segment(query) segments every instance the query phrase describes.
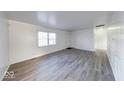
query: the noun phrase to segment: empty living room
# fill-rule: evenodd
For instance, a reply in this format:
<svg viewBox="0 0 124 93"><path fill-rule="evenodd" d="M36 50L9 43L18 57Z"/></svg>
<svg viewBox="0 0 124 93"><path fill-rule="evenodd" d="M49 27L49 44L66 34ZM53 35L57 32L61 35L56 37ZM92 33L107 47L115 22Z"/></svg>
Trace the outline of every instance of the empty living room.
<svg viewBox="0 0 124 93"><path fill-rule="evenodd" d="M123 81L124 79L124 48L123 50L124 44L124 12L114 11L0 11L0 39L1 43L0 50L0 80L5 81Z"/></svg>

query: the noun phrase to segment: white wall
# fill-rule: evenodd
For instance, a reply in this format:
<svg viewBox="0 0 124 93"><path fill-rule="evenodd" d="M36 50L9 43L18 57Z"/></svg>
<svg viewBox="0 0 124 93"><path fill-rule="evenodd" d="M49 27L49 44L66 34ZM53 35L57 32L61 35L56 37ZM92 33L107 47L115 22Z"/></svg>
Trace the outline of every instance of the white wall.
<svg viewBox="0 0 124 93"><path fill-rule="evenodd" d="M108 45L107 52L111 66L116 80L124 80L124 12L114 12L110 17L109 23L108 34Z"/></svg>
<svg viewBox="0 0 124 93"><path fill-rule="evenodd" d="M10 26L9 25L10 34L9 38L10 42L10 62L11 64L19 62L25 60L40 56L53 52L63 49L67 48L69 45L69 32L54 30L48 29L34 25L29 24L15 21L10 20L9 22ZM57 45L45 47L38 47L37 34L38 31L55 32L57 35Z"/></svg>
<svg viewBox="0 0 124 93"><path fill-rule="evenodd" d="M8 23L5 16L3 12L0 12L0 79L1 81L3 77L6 70L7 70L9 63L9 55L8 57L9 53L8 54L9 50L9 47L8 42L9 44L8 39L9 34L7 33L9 33L8 28Z"/></svg>
<svg viewBox="0 0 124 93"><path fill-rule="evenodd" d="M36 57L40 56L53 52L63 49L67 48L68 47L72 47L84 50L93 51L94 51L94 34L93 29L86 29L81 31L69 32L56 30L48 29L34 25L20 22L11 20L9 20L9 27L10 33L9 37L10 43L10 64L13 64L19 62ZM37 33L38 31L42 31L53 32L57 33L57 45L53 46L43 47L38 47L37 40Z"/></svg>
<svg viewBox="0 0 124 93"><path fill-rule="evenodd" d="M72 47L84 50L93 51L94 51L94 31L93 30L95 29L91 28L93 29L83 29L85 30L71 32L71 40L70 42L71 44L70 43L71 47Z"/></svg>

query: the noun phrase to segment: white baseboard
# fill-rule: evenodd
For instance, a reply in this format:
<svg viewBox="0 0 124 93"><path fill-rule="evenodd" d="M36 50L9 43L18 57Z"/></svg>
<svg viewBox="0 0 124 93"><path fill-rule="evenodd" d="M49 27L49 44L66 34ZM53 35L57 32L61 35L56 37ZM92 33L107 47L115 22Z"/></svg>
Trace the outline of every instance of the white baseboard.
<svg viewBox="0 0 124 93"><path fill-rule="evenodd" d="M22 62L32 59L36 58L49 54L60 51L65 49L67 48L62 48L64 49L60 49L46 53L45 53L41 55L41 54L30 57L22 59L21 59L14 61L10 61L10 65L11 65Z"/></svg>

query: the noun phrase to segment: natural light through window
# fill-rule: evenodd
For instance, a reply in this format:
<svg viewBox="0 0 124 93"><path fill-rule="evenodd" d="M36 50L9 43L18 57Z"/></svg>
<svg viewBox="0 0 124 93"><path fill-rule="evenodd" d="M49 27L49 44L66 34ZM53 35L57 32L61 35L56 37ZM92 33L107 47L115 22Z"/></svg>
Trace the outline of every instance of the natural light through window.
<svg viewBox="0 0 124 93"><path fill-rule="evenodd" d="M39 47L44 46L48 46L48 33L46 32L38 32L38 45Z"/></svg>
<svg viewBox="0 0 124 93"><path fill-rule="evenodd" d="M55 45L56 43L56 33L49 33L49 45Z"/></svg>
<svg viewBox="0 0 124 93"><path fill-rule="evenodd" d="M38 45L39 47L44 46L52 45L56 45L56 33L52 33L44 32L38 32Z"/></svg>

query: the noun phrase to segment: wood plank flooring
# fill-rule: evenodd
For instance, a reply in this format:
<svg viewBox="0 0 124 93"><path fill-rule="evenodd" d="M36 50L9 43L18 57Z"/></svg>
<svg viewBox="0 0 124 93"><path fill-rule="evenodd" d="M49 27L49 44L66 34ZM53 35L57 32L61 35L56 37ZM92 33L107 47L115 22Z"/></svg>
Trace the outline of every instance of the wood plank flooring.
<svg viewBox="0 0 124 93"><path fill-rule="evenodd" d="M7 81L46 81L113 81L115 80L107 57L106 53L103 51L98 50L97 52L93 52L85 51L77 49L66 49L64 50L63 50L50 54L40 57L26 61L11 65L8 71L14 71L15 75L15 77L13 78L5 78L2 80Z"/></svg>

